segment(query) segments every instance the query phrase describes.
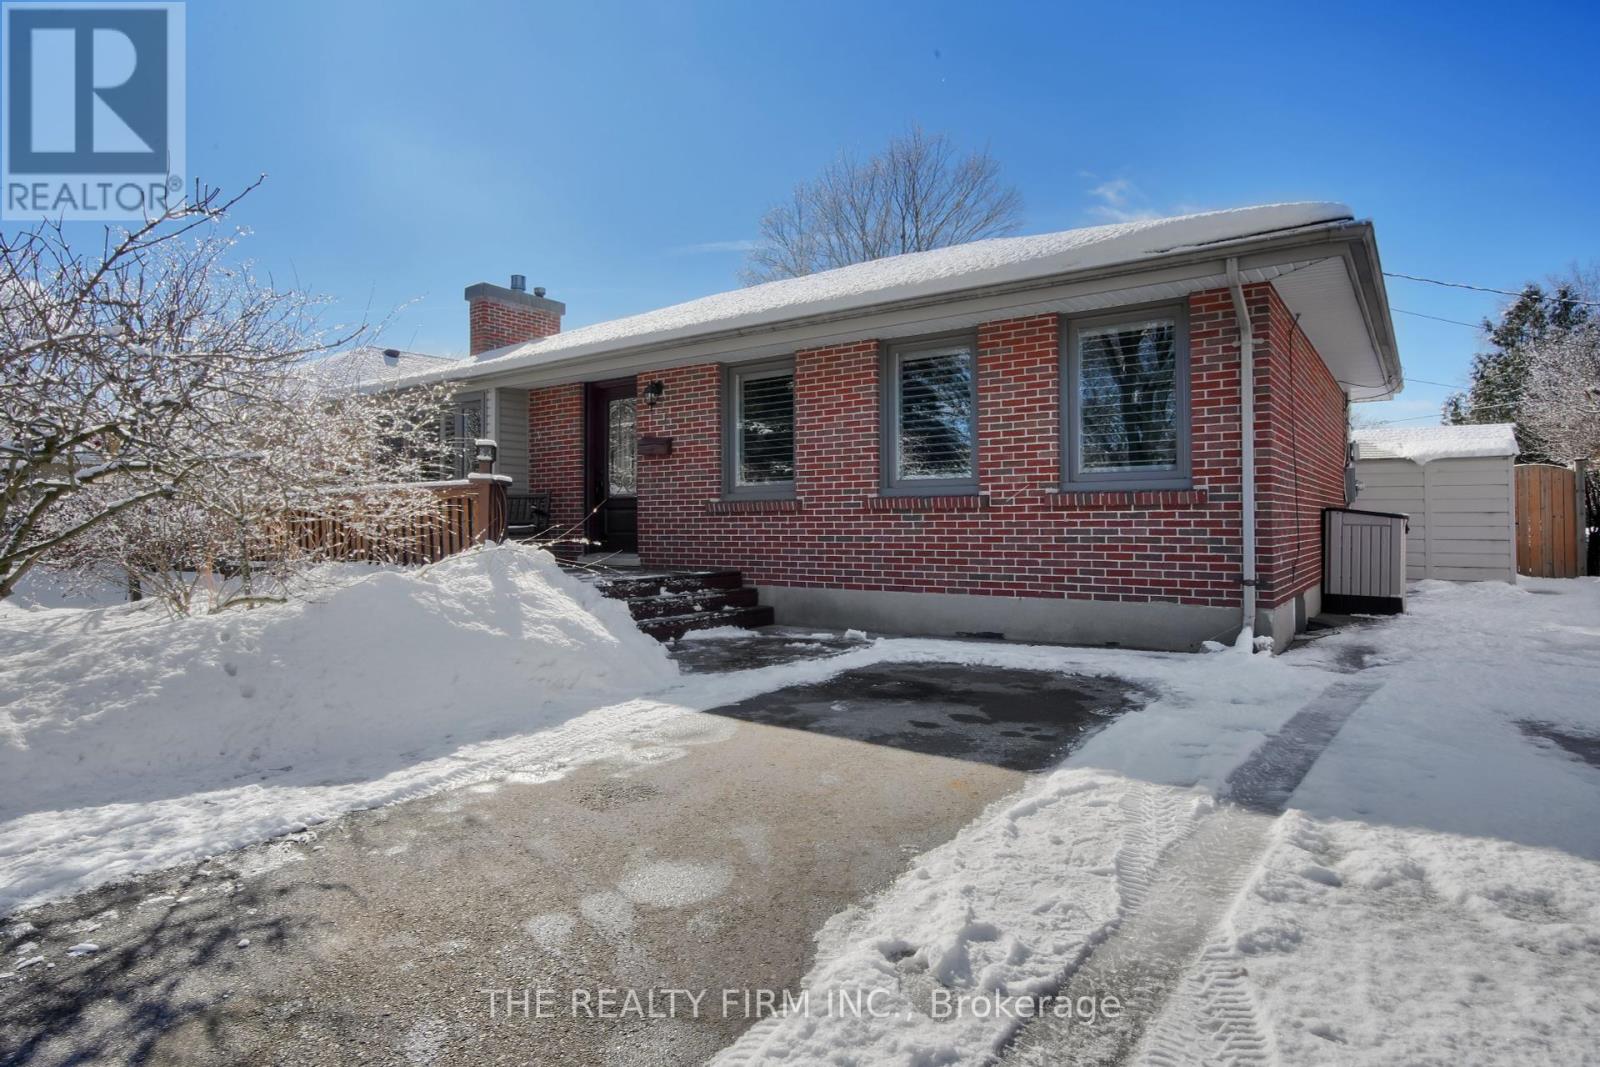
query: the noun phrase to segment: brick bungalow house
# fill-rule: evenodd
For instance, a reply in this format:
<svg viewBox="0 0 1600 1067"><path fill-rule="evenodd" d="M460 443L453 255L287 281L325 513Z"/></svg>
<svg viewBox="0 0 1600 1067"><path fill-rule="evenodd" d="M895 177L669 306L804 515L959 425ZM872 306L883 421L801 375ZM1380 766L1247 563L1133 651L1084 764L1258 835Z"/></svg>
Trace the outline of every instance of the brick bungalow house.
<svg viewBox="0 0 1600 1067"><path fill-rule="evenodd" d="M564 305L520 284L470 286L471 359L423 376L456 378L518 493L547 493L554 529L576 529L651 566L740 569L783 623L858 627L910 634L998 633L1016 639L1183 649L1235 638L1245 620L1280 648L1319 606L1321 509L1346 505L1348 402L1393 396L1402 377L1372 225L1339 204L1308 203L1259 207L972 243L734 291L562 333Z"/></svg>

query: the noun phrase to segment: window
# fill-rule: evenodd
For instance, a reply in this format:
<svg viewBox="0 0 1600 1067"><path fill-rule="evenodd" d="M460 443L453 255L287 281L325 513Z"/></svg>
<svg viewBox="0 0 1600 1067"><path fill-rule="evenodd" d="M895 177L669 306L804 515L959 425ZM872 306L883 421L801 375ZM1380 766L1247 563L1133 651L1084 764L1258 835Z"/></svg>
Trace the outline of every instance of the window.
<svg viewBox="0 0 1600 1067"><path fill-rule="evenodd" d="M922 495L970 492L977 489L975 344L970 336L903 343L889 347L884 362L884 492L893 495Z"/></svg>
<svg viewBox="0 0 1600 1067"><path fill-rule="evenodd" d="M1186 488L1190 485L1188 395L1187 318L1182 307L1168 307L1071 321L1065 333L1064 422L1066 483L1084 483L1097 488Z"/></svg>
<svg viewBox="0 0 1600 1067"><path fill-rule="evenodd" d="M607 407L607 471L608 495L612 497L630 497L636 495L637 436L636 431L636 396L628 396L611 399Z"/></svg>
<svg viewBox="0 0 1600 1067"><path fill-rule="evenodd" d="M792 360L730 367L725 380L725 493L730 497L792 497L795 477L795 420L794 371Z"/></svg>
<svg viewBox="0 0 1600 1067"><path fill-rule="evenodd" d="M484 437L484 401L481 395L457 399L454 410L447 419L444 428L444 446L448 459L443 477L463 478L468 474L476 471L476 440Z"/></svg>

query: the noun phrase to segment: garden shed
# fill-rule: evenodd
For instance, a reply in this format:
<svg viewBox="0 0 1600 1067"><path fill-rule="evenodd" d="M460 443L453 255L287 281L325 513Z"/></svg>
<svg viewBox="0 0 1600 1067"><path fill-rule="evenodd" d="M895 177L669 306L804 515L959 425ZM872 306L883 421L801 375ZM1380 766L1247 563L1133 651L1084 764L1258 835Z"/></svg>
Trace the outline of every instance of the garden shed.
<svg viewBox="0 0 1600 1067"><path fill-rule="evenodd" d="M1409 428L1380 427L1352 430L1358 490L1353 508L1408 514L1407 577L1412 580L1431 578L1464 581L1493 580L1516 581L1514 467L1518 448L1512 424L1489 424Z"/></svg>

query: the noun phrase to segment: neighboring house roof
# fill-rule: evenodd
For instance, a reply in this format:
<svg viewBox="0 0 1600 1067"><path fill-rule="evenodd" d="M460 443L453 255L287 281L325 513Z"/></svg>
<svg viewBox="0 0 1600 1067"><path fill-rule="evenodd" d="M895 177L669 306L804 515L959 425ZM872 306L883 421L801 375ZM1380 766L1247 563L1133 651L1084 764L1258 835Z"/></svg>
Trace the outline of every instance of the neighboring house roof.
<svg viewBox="0 0 1600 1067"><path fill-rule="evenodd" d="M1235 257L1242 283L1273 281L1318 349L1358 400L1390 396L1400 388L1400 367L1370 223L1357 221L1342 203L1300 203L1261 206L1159 219L1126 222L1034 236L991 239L932 251L896 256L723 293L483 353L436 376L498 384L555 384L697 361L725 362L868 337L883 339L1031 314L1084 312L1142 301L1167 300L1228 285L1225 263Z"/></svg>
<svg viewBox="0 0 1600 1067"><path fill-rule="evenodd" d="M1475 424L1465 425L1400 428L1378 427L1352 430L1351 438L1358 446L1358 459L1404 459L1423 464L1436 460L1447 459L1515 456L1519 452L1513 424Z"/></svg>
<svg viewBox="0 0 1600 1067"><path fill-rule="evenodd" d="M396 379L445 370L463 361L454 358L374 346L362 346L335 353L305 364L307 371L341 385L355 386L389 382Z"/></svg>

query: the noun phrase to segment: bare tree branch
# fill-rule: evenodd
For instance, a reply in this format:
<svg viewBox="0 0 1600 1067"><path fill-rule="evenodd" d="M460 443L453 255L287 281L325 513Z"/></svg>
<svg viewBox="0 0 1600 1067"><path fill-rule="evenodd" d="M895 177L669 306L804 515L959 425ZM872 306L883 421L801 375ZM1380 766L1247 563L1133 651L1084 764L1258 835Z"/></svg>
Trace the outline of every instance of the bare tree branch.
<svg viewBox="0 0 1600 1067"><path fill-rule="evenodd" d="M899 254L928 250L1016 232L1022 210L1018 190L1001 182L999 163L985 150L960 155L945 135L929 135L915 125L906 135L894 138L883 151L863 161L845 152L815 179L797 185L788 200L769 209L760 222L761 242L750 254L741 275L748 285L800 275Z"/></svg>

